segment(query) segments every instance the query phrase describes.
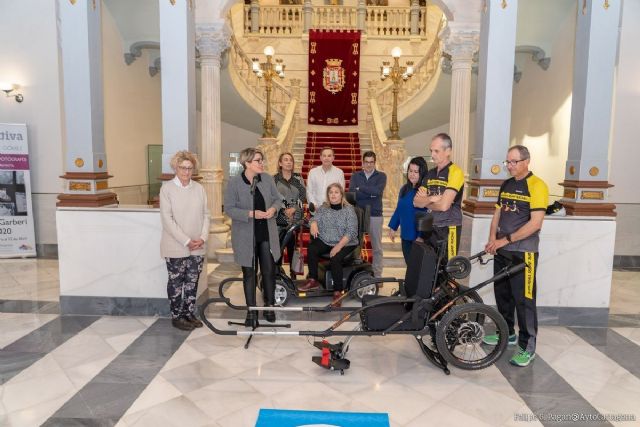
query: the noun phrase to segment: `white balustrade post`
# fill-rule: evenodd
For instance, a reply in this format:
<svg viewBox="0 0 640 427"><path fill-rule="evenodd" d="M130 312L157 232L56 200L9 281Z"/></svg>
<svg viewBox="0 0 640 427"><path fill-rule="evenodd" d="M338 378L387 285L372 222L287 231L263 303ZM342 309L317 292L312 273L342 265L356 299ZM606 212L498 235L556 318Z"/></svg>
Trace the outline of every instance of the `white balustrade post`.
<svg viewBox="0 0 640 427"><path fill-rule="evenodd" d="M191 1L173 1L159 0L160 24L160 49L162 61L161 82L162 112L162 128L163 144L162 165L163 179L171 179L174 174L169 163L173 155L180 150L188 150L196 153L195 128L196 119L195 66L195 44L194 11Z"/></svg>
<svg viewBox="0 0 640 427"><path fill-rule="evenodd" d="M366 34L366 15L367 11L366 6L366 0L358 0L357 11L357 29L361 30L361 34Z"/></svg>
<svg viewBox="0 0 640 427"><path fill-rule="evenodd" d="M60 51L62 62L63 94L65 125L65 186L64 193L58 196L57 206L77 206L94 207L117 204L116 195L108 190L108 176L104 136L104 122L101 23L101 2L82 1L74 2L58 0Z"/></svg>
<svg viewBox="0 0 640 427"><path fill-rule="evenodd" d="M229 228L224 222L224 217L222 211L224 172L222 168L221 114L220 91L220 78L221 56L230 45L230 31L223 22L209 24L197 24L196 29L196 44L200 54L201 76L201 163L200 174L208 199L208 205L211 217L209 238L207 243L209 257L214 256L215 250L226 247Z"/></svg>
<svg viewBox="0 0 640 427"><path fill-rule="evenodd" d="M565 174L563 203L569 215L615 216L615 205L607 202L608 196L608 170L611 118L612 114L613 88L619 37L618 29L621 6L621 1L601 1L585 0L579 3L576 29L571 118L569 143Z"/></svg>
<svg viewBox="0 0 640 427"><path fill-rule="evenodd" d="M255 35L259 33L260 8L259 0L251 0L250 8L251 24L251 33Z"/></svg>
<svg viewBox="0 0 640 427"><path fill-rule="evenodd" d="M411 0L410 13L410 32L411 36L419 36L419 15L420 11L419 0Z"/></svg>
<svg viewBox="0 0 640 427"><path fill-rule="evenodd" d="M304 16L304 33L308 33L312 26L313 12L312 0L304 0L303 10Z"/></svg>

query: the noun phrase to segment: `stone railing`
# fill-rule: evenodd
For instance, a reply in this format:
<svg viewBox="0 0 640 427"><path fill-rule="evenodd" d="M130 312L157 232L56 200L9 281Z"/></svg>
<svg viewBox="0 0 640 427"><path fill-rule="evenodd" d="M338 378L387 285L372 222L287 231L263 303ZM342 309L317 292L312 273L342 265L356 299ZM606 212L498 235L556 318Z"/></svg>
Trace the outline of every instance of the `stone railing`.
<svg viewBox="0 0 640 427"><path fill-rule="evenodd" d="M426 54L414 67L414 73L412 77L401 84L398 96L398 108L400 109L405 102L413 98L419 92L432 82L433 78L438 74L440 59L442 55L441 41L435 37ZM377 91L376 98L381 114L383 118L391 114L393 103L393 84L390 78L387 83ZM438 34L443 24L442 21L436 34Z"/></svg>
<svg viewBox="0 0 640 427"><path fill-rule="evenodd" d="M246 54L236 40L235 36L231 37L231 48L229 53L230 75L233 81L234 85L248 104L253 106L263 117L266 113L266 91L264 82L255 75L252 70L252 61ZM277 124L281 123L286 113L292 98L291 92L278 81L274 79L272 83L271 104L273 117ZM245 90L240 90L243 86Z"/></svg>
<svg viewBox="0 0 640 427"><path fill-rule="evenodd" d="M407 156L403 140L388 140L383 125L381 112L376 99L376 93L375 86L369 88L369 96L367 118L367 131L370 135L372 144L373 151L377 153L379 169L385 172L387 176L387 184L384 195L385 203L390 207L394 207L398 199L399 191L405 181L405 172L402 168Z"/></svg>
<svg viewBox="0 0 640 427"><path fill-rule="evenodd" d="M357 20L357 7L331 6L315 6L313 11L312 20L312 29L330 29L347 30L358 29Z"/></svg>
<svg viewBox="0 0 640 427"><path fill-rule="evenodd" d="M414 36L425 38L427 34L427 7L414 8L413 12L417 17L412 24L412 10L411 6L403 7L392 7L370 6L365 7L351 6L328 6L313 6L308 24L312 29L361 30L369 37L376 38L407 38ZM299 35L309 30L305 27L305 11L302 5L259 6L258 25L253 26L255 32L252 33L252 14L250 5L245 5L243 13L243 26L245 35L251 34L258 36L280 36Z"/></svg>
<svg viewBox="0 0 640 427"><path fill-rule="evenodd" d="M409 37L411 34L411 11L410 7L394 7L368 6L366 13L366 34L370 37ZM418 26L418 36L426 36L426 8L422 7L419 11Z"/></svg>

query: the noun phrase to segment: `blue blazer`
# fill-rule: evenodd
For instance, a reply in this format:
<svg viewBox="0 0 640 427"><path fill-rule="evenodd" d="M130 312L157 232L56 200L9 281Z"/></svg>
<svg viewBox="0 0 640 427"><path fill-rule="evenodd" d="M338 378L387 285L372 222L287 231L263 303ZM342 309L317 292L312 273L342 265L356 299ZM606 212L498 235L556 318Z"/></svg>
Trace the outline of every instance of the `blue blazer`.
<svg viewBox="0 0 640 427"><path fill-rule="evenodd" d="M415 208L413 205L413 199L418 189L411 189L404 194L404 196L399 196L398 202L395 210L389 222L388 226L396 232L399 226L401 229L401 239L406 240L413 241L419 236L416 228L415 217L417 212L427 212L427 208Z"/></svg>

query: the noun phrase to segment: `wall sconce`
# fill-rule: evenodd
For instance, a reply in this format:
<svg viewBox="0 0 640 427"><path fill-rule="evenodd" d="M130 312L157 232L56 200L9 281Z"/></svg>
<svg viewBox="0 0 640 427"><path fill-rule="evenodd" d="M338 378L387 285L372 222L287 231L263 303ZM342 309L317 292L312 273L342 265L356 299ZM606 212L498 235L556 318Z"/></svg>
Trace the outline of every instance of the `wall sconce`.
<svg viewBox="0 0 640 427"><path fill-rule="evenodd" d="M0 90L6 93L6 97L14 97L15 101L19 103L23 102L24 98L22 94L18 93L11 93L16 91L19 85L15 85L10 83L0 83Z"/></svg>

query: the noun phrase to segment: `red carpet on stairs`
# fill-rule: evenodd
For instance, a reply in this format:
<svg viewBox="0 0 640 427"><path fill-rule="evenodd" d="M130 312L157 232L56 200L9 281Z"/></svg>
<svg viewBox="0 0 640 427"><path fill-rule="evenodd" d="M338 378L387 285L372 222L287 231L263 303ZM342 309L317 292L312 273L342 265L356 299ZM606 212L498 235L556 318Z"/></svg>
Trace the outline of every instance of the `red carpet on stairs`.
<svg viewBox="0 0 640 427"><path fill-rule="evenodd" d="M335 153L335 157L334 166L338 167L343 170L345 176L347 191L349 186L349 182L351 174L361 168L361 154L358 133L322 132L308 132L307 137L306 146L302 168L302 174L306 182L307 177L310 169L321 164L320 157L321 150L326 147L331 147Z"/></svg>
<svg viewBox="0 0 640 427"><path fill-rule="evenodd" d="M360 145L358 133L327 132L308 132L303 164L301 172L306 184L310 169L321 164L320 158L320 154L323 148L328 147L333 148L335 155L334 166L338 167L343 170L345 176L346 186L345 191L348 191L351 174L361 168L362 164ZM362 256L365 261L371 262L371 244L367 235L366 238ZM305 232L302 237L303 241L303 253L307 261L306 251L310 236L308 232ZM285 254L285 261L288 263L289 256Z"/></svg>

